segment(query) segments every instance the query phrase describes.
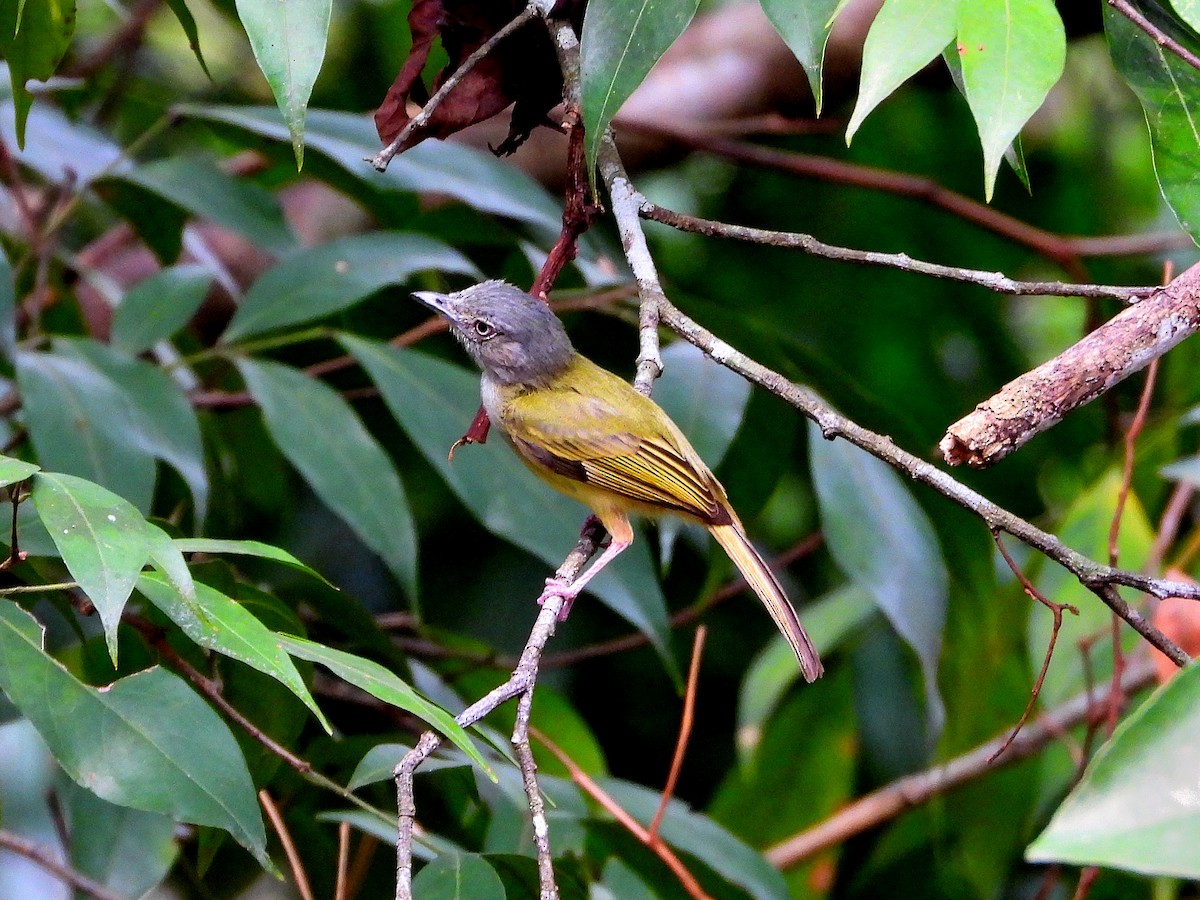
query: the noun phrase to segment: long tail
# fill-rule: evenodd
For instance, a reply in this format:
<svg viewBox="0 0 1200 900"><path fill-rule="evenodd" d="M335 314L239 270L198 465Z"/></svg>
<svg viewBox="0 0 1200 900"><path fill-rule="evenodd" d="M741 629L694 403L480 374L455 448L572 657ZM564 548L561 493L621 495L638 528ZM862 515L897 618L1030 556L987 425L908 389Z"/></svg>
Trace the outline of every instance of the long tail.
<svg viewBox="0 0 1200 900"><path fill-rule="evenodd" d="M709 531L722 547L766 607L778 628L788 641L797 656L803 675L808 682L815 681L824 671L817 652L780 585L742 530L736 524L709 526Z"/></svg>

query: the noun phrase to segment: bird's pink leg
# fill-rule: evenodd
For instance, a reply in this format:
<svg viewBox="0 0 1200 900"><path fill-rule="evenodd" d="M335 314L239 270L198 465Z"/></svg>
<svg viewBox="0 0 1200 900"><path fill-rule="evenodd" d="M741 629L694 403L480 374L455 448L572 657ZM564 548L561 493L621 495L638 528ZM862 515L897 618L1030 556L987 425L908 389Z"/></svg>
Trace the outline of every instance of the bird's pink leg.
<svg viewBox="0 0 1200 900"><path fill-rule="evenodd" d="M564 604L558 615L559 622L566 620L575 599L592 579L608 564L632 544L633 532L628 519L623 513L619 518L609 522L602 521L611 536L610 544L598 558L583 572L570 583L556 575L546 579L544 590L537 601L540 606L550 597L562 597Z"/></svg>

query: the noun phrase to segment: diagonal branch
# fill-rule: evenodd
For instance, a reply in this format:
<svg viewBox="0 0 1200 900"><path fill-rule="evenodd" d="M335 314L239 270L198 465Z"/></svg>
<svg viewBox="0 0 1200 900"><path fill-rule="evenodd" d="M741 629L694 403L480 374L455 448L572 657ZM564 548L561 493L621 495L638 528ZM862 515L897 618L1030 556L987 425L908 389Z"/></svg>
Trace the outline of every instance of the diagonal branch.
<svg viewBox="0 0 1200 900"><path fill-rule="evenodd" d="M1108 4L1132 22L1149 36L1156 44L1167 49L1196 70L1200 70L1200 58L1193 53L1153 23L1128 0L1107 0Z"/></svg>

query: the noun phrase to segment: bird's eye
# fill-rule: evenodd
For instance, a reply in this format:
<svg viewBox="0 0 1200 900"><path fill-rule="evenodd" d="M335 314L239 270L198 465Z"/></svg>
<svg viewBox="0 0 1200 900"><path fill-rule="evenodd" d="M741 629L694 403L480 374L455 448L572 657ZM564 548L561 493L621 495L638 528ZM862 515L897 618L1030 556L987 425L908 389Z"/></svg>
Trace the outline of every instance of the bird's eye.
<svg viewBox="0 0 1200 900"><path fill-rule="evenodd" d="M484 320L480 319L475 321L473 325L476 335L482 338L487 338L491 336L495 333L495 329L492 324Z"/></svg>

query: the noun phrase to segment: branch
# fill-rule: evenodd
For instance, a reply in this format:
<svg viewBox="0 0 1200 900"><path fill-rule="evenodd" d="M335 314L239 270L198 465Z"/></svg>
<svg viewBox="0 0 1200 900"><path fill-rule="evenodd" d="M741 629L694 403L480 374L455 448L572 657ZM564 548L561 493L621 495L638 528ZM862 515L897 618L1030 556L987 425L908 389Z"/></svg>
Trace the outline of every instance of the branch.
<svg viewBox="0 0 1200 900"><path fill-rule="evenodd" d="M513 19L498 30L465 59L458 69L450 75L414 117L410 119L392 141L375 156L365 159L379 172L384 172L390 163L413 133L426 125L433 113L465 76L505 38L538 15L538 9L531 3Z"/></svg>
<svg viewBox="0 0 1200 900"><path fill-rule="evenodd" d="M547 835L546 823L532 769L532 754L527 754L528 702L537 677L542 650L554 632L563 603L563 598L551 595L544 601L519 661L508 680L459 714L455 719L461 727L469 727L508 701L521 695L524 719L519 715L513 738L528 791L531 781L533 793L538 795L538 809L531 809L535 834ZM428 730L397 765L394 773L397 790L399 828L397 844L397 871L396 900L412 900L412 844L416 810L413 789L415 771L441 743L441 736ZM600 525L590 517L583 534L555 575L569 582L576 577L598 548ZM548 836L538 842L539 870L543 900L558 897L549 862Z"/></svg>
<svg viewBox="0 0 1200 900"><path fill-rule="evenodd" d="M918 773L906 776L860 798L823 821L767 850L766 856L773 865L786 870L843 841L883 824L906 810L920 805L935 797L967 784L997 768L1032 756L1069 729L1103 712L1108 697L1093 698L1091 691L1085 691L1044 715L1014 738L998 767L989 762L1008 737L1002 734L962 755ZM1153 680L1153 668L1145 662L1127 670L1121 683L1123 692L1131 693L1150 685Z"/></svg>
<svg viewBox="0 0 1200 900"><path fill-rule="evenodd" d="M983 468L999 461L1040 432L1050 428L1075 409L1087 403L1158 358L1200 329L1200 263L1131 307L1124 310L1054 358L1011 381L976 409L950 426L940 445L945 462Z"/></svg>
<svg viewBox="0 0 1200 900"><path fill-rule="evenodd" d="M1200 70L1200 58L1156 26L1127 0L1107 0L1108 4L1127 18L1148 35L1156 44L1169 50L1179 58L1195 69Z"/></svg>
<svg viewBox="0 0 1200 900"><path fill-rule="evenodd" d="M980 286L999 293L1015 295L1068 296L1116 299L1124 303L1132 303L1154 292L1155 288L1066 283L1045 281L1031 282L1014 280L1000 273L942 265L912 258L908 255L867 251L827 244L803 233L774 231L713 221L676 212L659 206L639 196L641 217L668 225L682 231L798 250L819 257L849 262L886 267Z"/></svg>
<svg viewBox="0 0 1200 900"><path fill-rule="evenodd" d="M125 900L122 896L110 890L104 885L58 861L50 851L9 831L0 830L0 849L4 849L25 857L77 890L81 891L98 900Z"/></svg>

